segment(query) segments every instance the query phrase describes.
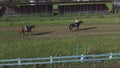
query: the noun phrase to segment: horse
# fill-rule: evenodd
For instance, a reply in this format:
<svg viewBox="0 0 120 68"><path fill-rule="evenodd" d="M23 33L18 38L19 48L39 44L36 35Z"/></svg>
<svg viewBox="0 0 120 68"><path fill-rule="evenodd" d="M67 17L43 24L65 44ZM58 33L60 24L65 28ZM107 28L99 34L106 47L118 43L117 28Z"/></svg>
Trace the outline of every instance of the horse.
<svg viewBox="0 0 120 68"><path fill-rule="evenodd" d="M24 36L26 32L28 33L29 32L33 34L32 29L32 28L36 28L35 27L34 25L30 25L32 26L28 26L27 28L27 32L24 27L23 27L19 30L20 34L21 32Z"/></svg>
<svg viewBox="0 0 120 68"><path fill-rule="evenodd" d="M69 27L70 32L74 27L76 27L76 31L80 30L79 29L80 24L84 22L82 21L78 21L80 22L70 24Z"/></svg>

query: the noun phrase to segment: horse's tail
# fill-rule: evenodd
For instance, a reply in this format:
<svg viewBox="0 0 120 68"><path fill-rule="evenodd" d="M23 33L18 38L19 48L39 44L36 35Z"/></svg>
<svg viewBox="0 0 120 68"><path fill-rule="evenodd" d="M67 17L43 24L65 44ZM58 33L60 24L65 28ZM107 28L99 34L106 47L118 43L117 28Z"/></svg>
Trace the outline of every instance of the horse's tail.
<svg viewBox="0 0 120 68"><path fill-rule="evenodd" d="M69 28L70 32L72 29L72 25L70 23Z"/></svg>
<svg viewBox="0 0 120 68"><path fill-rule="evenodd" d="M24 32L24 28L20 28L19 31L20 32Z"/></svg>

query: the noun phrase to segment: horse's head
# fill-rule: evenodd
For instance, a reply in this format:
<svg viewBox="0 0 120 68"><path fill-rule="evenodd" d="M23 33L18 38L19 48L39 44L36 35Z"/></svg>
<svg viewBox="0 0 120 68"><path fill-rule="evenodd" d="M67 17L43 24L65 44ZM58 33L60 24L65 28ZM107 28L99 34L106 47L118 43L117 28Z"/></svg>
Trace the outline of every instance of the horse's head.
<svg viewBox="0 0 120 68"><path fill-rule="evenodd" d="M79 21L79 23L83 23L83 21Z"/></svg>
<svg viewBox="0 0 120 68"><path fill-rule="evenodd" d="M29 26L32 28L35 28L35 26L33 25Z"/></svg>

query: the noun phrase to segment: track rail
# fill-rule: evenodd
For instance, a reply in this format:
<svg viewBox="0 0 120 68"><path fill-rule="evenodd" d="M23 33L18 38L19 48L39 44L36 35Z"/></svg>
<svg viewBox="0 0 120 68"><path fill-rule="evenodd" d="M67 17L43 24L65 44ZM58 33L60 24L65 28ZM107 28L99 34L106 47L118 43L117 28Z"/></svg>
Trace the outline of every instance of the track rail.
<svg viewBox="0 0 120 68"><path fill-rule="evenodd" d="M116 54L111 53L109 54L104 54L90 55L82 55L78 56L80 55L76 56L65 56L51 57L53 56L42 58L25 58L11 59L0 60L0 66L19 66L26 65L41 64L49 64L62 63L66 63L70 62L68 63L73 62L82 62L80 63L85 62L96 62L100 61L98 62L102 61L115 60L119 60L120 58L120 53L116 53Z"/></svg>

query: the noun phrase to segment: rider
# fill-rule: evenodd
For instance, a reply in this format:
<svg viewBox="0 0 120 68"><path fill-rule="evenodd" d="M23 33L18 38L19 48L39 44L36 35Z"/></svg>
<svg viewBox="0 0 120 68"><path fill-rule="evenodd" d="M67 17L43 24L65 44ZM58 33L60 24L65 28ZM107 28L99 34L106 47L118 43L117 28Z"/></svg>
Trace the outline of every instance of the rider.
<svg viewBox="0 0 120 68"><path fill-rule="evenodd" d="M26 22L24 26L25 31L29 30L28 29L28 24Z"/></svg>
<svg viewBox="0 0 120 68"><path fill-rule="evenodd" d="M79 22L77 17L75 20L75 24L76 26L78 22Z"/></svg>

